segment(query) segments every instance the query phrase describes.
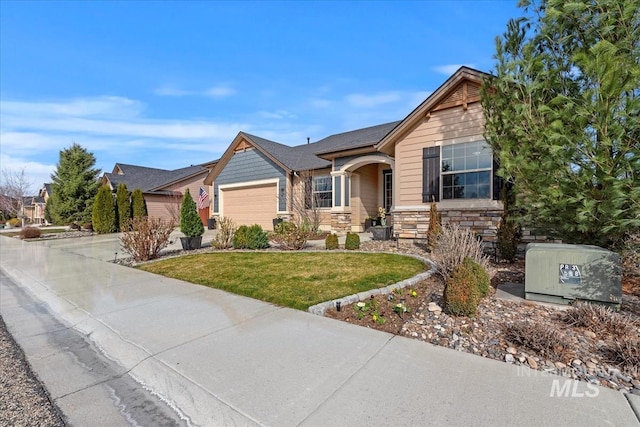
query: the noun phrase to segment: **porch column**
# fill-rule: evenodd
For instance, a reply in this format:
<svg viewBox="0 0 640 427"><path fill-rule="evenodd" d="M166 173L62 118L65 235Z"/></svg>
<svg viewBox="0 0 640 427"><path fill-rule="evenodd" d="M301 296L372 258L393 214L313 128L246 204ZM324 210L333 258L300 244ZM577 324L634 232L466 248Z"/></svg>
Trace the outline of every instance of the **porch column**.
<svg viewBox="0 0 640 427"><path fill-rule="evenodd" d="M335 171L331 173L333 181L333 205L331 211L331 227L332 231L343 234L351 230L351 221L350 194L350 174L345 171Z"/></svg>

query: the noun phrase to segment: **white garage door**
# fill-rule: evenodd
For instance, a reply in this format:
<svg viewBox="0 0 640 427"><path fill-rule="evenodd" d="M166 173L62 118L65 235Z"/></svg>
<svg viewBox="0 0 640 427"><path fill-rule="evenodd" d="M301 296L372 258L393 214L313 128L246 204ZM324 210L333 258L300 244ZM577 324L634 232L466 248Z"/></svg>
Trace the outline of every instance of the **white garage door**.
<svg viewBox="0 0 640 427"><path fill-rule="evenodd" d="M260 224L264 230L273 230L273 225L272 220L277 216L277 188L275 182L274 184L246 187L225 189L221 190L222 216L231 218L237 225L247 225Z"/></svg>

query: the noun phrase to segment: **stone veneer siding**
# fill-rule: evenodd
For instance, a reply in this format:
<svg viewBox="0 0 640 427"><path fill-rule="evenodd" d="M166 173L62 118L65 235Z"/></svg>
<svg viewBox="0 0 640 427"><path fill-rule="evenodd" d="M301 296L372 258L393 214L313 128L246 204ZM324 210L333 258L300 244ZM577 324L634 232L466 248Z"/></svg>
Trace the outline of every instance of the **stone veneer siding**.
<svg viewBox="0 0 640 427"><path fill-rule="evenodd" d="M483 241L488 242L494 242L497 240L496 235L502 213L501 209L469 209L439 210L443 224L452 223L471 229L474 233L482 236ZM393 231L394 235L401 239L428 239L428 234L430 210L414 210L410 211L393 212ZM551 240L545 235L536 234L535 230L525 228L522 233L522 243L545 242L561 243L561 240Z"/></svg>
<svg viewBox="0 0 640 427"><path fill-rule="evenodd" d="M339 234L343 234L351 231L351 213L331 213L331 230Z"/></svg>

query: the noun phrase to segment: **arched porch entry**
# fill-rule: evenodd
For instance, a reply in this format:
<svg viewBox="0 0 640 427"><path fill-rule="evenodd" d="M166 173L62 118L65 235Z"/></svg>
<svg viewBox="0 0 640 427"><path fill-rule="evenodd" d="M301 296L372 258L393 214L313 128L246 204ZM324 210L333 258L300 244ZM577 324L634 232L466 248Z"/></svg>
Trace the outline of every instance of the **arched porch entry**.
<svg viewBox="0 0 640 427"><path fill-rule="evenodd" d="M393 194L394 180L393 175L394 159L382 154L372 154L353 158L346 162L337 170L338 174L345 175L348 179L341 181L349 181L349 190L344 192L349 201L346 205L351 214L351 231L364 231L365 220L369 217L377 218L379 207L383 207L387 212L391 212L393 205Z"/></svg>

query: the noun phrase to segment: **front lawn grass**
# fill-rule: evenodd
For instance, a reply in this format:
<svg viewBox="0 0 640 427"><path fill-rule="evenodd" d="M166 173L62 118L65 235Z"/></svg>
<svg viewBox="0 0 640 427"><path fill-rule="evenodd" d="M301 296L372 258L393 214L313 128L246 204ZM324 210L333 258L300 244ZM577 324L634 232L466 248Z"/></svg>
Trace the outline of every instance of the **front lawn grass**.
<svg viewBox="0 0 640 427"><path fill-rule="evenodd" d="M371 253L282 252L219 252L184 256L163 260L138 266L142 270L227 291L283 306L304 310L313 305L345 296L389 285L411 277L428 269L420 260L395 254Z"/></svg>

